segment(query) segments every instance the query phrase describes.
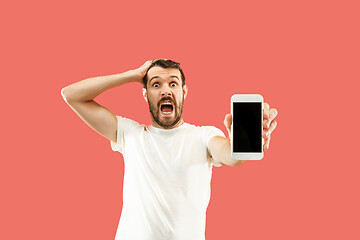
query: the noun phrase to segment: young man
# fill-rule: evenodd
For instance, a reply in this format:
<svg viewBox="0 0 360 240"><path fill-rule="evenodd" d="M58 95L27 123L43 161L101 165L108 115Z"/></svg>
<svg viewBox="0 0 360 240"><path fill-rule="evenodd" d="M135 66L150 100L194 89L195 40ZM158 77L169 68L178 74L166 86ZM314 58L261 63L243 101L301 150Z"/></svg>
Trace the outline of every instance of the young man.
<svg viewBox="0 0 360 240"><path fill-rule="evenodd" d="M91 78L75 83L62 89L62 96L69 106L92 128L100 134L110 140L112 150L122 152L125 163L125 168L123 192L123 208L115 240L205 240L205 233L206 211L210 198L210 184L212 173L212 167L221 165L238 166L245 161L238 161L231 158L230 142L219 129L209 126L200 127L185 123L182 117L183 103L189 89L185 84L185 75L177 62L164 59L156 59L145 63L137 69L114 75ZM138 82L144 84L143 97L148 104L153 122L151 126L145 126L126 118L114 115L111 111L100 105L93 100L99 94L111 88L125 84L130 82ZM263 128L264 150L269 148L270 133L276 128L275 116L278 112L274 109L269 110L269 104L264 104L264 124ZM227 114L224 123L230 135L231 114Z"/></svg>

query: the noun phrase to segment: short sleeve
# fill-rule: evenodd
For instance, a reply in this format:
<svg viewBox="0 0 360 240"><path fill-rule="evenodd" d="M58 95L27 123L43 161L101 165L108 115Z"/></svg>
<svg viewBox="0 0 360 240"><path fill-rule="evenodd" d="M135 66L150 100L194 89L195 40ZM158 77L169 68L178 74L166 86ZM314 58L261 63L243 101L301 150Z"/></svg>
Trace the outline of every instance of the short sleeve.
<svg viewBox="0 0 360 240"><path fill-rule="evenodd" d="M125 147L125 134L128 129L135 126L139 126L139 123L130 119L125 118L120 116L116 116L117 120L117 141L116 143L110 140L112 150L115 151L119 151L117 152L123 153L123 151Z"/></svg>
<svg viewBox="0 0 360 240"><path fill-rule="evenodd" d="M211 126L207 126L205 127L204 128L204 140L207 148L208 150L209 141L210 141L212 137L216 136L220 136L225 137L224 133L219 129L215 127ZM215 167L221 167L222 165L221 163L217 163L213 162L213 160L211 157L211 164L212 162Z"/></svg>

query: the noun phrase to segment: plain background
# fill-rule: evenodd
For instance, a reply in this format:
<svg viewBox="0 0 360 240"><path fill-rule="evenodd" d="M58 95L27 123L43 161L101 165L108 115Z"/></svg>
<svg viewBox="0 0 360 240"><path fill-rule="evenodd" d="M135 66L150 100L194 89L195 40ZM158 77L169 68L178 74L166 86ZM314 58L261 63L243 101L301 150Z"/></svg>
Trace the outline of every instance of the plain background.
<svg viewBox="0 0 360 240"><path fill-rule="evenodd" d="M111 150L109 141L90 129L63 101L60 92L63 87L86 78L118 73L139 67L148 59L167 58L180 62L187 78L189 93L184 106L184 121L198 125L213 125L226 132L222 120L230 110L230 96L236 93L260 93L267 102L278 110L278 126L272 136L270 147L263 160L248 162L238 168L224 167L213 169L212 195L207 213L206 240L321 239L360 239L359 226L359 116L358 87L360 59L359 42L359 1L283 1L234 1L68 1L4 1L0 6L1 38L1 158L0 239L73 240L110 240L114 238L122 207L123 160L121 154ZM151 123L148 107L142 98L140 85L136 83L110 90L94 99L118 115L126 116L145 124Z"/></svg>

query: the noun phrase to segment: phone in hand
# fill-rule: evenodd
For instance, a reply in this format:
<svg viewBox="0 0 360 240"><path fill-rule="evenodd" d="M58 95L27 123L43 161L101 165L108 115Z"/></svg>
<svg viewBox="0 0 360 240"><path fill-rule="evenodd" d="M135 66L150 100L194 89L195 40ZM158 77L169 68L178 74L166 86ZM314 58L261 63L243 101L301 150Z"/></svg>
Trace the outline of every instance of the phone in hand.
<svg viewBox="0 0 360 240"><path fill-rule="evenodd" d="M263 140L262 135L263 126L262 128L263 120L263 97L258 94L236 94L231 97L231 111L232 115L231 134L231 150L232 158L238 160L261 160L263 157Z"/></svg>

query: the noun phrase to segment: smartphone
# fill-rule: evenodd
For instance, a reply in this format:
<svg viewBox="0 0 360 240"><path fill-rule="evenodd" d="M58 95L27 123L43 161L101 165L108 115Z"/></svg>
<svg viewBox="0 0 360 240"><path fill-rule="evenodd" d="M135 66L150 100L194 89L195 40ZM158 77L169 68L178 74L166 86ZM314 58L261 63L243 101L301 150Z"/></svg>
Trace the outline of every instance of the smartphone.
<svg viewBox="0 0 360 240"><path fill-rule="evenodd" d="M263 120L263 97L258 94L236 94L231 97L231 111L232 115L231 134L231 150L232 158L238 160L261 160L263 157L263 142L262 135L263 126L262 128Z"/></svg>

